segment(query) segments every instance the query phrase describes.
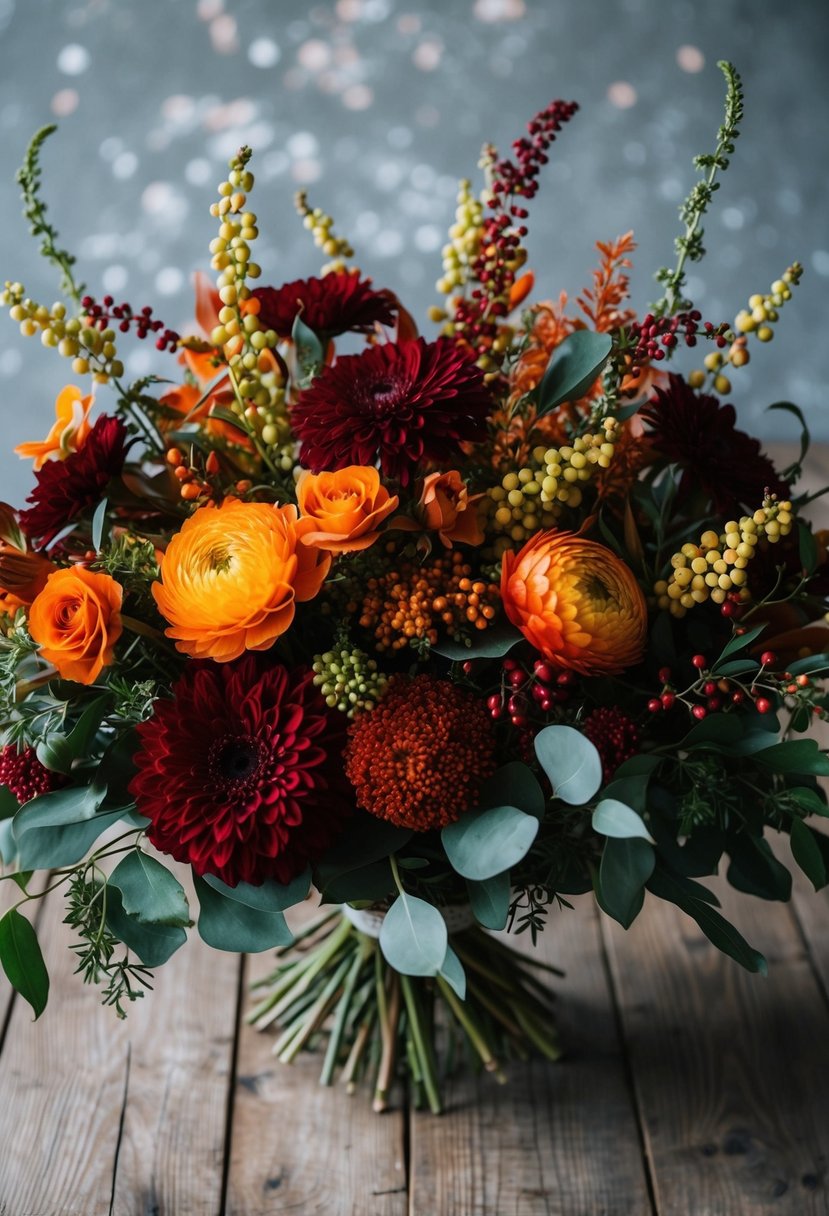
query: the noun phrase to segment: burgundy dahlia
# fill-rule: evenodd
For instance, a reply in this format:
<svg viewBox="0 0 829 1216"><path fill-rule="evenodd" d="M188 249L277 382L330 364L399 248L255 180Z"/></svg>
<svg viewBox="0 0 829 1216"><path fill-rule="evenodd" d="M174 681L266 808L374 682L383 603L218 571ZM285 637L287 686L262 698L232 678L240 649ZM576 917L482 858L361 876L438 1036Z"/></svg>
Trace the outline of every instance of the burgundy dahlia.
<svg viewBox="0 0 829 1216"><path fill-rule="evenodd" d="M736 412L731 404L723 404L715 397L697 393L678 375L670 374L668 389L657 388L650 402L639 413L648 427L647 436L656 452L682 469L678 492L680 500L691 496L696 488L703 490L718 514L735 516L741 507L755 509L761 504L766 490L783 498L788 497L788 486L779 477L770 458L763 453L758 441L736 427Z"/></svg>
<svg viewBox="0 0 829 1216"><path fill-rule="evenodd" d="M259 884L272 879L286 884L324 851L340 831L354 804L343 770L342 754L346 737L344 716L328 708L308 669L290 671L279 665L263 671L256 657L247 655L234 664L193 664L175 686L173 700L157 702L152 718L138 727L141 746L134 759L138 772L129 786L141 814L152 820L147 836L158 849L233 887L240 882Z"/></svg>
<svg viewBox="0 0 829 1216"><path fill-rule="evenodd" d="M20 525L28 535L47 545L60 530L85 510L97 504L110 480L122 470L126 454L126 427L117 417L100 415L81 448L61 460L47 461L36 474L36 485L27 500L32 506L19 512Z"/></svg>
<svg viewBox="0 0 829 1216"><path fill-rule="evenodd" d="M46 768L41 762L32 748L19 749L13 744L0 748L0 787L7 787L21 805L38 796L59 788L66 784L66 778Z"/></svg>
<svg viewBox="0 0 829 1216"><path fill-rule="evenodd" d="M353 465L379 465L384 476L408 486L414 472L432 464L445 466L457 456L461 443L482 441L493 402L473 358L448 338L442 337L432 344L421 339L375 346L357 355L341 357L325 369L301 395L292 412L293 425L301 443L301 462L314 472L331 471Z"/></svg>
<svg viewBox="0 0 829 1216"><path fill-rule="evenodd" d="M256 289L252 294L260 303L259 320L266 328L275 330L280 337L286 338L291 335L295 319L299 314L303 322L319 336L330 338L349 332L370 333L376 324L393 325L395 318L395 308L388 294L375 291L369 279L362 280L356 272L331 272L323 277L292 281L279 288L267 287Z"/></svg>

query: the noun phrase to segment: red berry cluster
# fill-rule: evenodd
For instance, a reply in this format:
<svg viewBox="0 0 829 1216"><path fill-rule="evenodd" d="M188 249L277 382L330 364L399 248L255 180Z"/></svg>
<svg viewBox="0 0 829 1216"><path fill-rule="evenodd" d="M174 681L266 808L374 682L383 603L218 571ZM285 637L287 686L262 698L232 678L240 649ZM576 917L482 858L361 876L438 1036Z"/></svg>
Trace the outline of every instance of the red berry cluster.
<svg viewBox="0 0 829 1216"><path fill-rule="evenodd" d="M748 690L735 686L733 681L723 678L703 677L709 670L707 657L698 653L691 658L691 664L701 675L689 692L705 699L690 706L690 712L698 720L704 719L709 713L721 711L729 704L737 706L750 702L759 714L765 714L774 710L774 703L766 693L773 690L752 687ZM672 675L671 668L662 667L657 675L663 688L661 694L648 701L648 711L654 714L671 710L677 702L677 693L670 687ZM763 668L777 663L777 655L771 651L764 651L759 658ZM746 632L738 629L737 633ZM791 678L785 674L784 679Z"/></svg>
<svg viewBox="0 0 829 1216"><path fill-rule="evenodd" d="M639 728L618 706L596 708L584 720L582 728L585 735L595 746L602 760L603 778L605 782L609 781L623 762L635 755L638 749L640 738Z"/></svg>
<svg viewBox="0 0 829 1216"><path fill-rule="evenodd" d="M561 128L578 110L577 104L558 100L551 103L531 120L527 127L528 135L515 141L512 146L515 159L497 159L492 149L484 149L491 153L489 214L483 221L480 251L472 267L472 276L477 284L468 297L458 301L454 317L457 334L482 355L489 351L498 334L498 320L509 312L509 293L515 278L514 260L522 238L528 234L523 221L529 216L526 208L514 200L532 200L538 189L538 177L541 167L548 162L547 151Z"/></svg>
<svg viewBox="0 0 829 1216"><path fill-rule="evenodd" d="M630 353L633 360L631 374L636 374L643 363L664 360L666 352L677 346L682 339L687 347L696 346L701 313L695 309L688 312L682 312L673 316L657 317L649 312L641 322L634 323L627 333L633 348ZM725 347L727 342L726 334L729 328L728 323L724 322L715 327L711 322L705 322L703 328L705 337L713 340L718 347Z"/></svg>
<svg viewBox="0 0 829 1216"><path fill-rule="evenodd" d="M502 665L501 690L487 697L487 706L493 719L498 720L506 713L514 727L525 727L529 721L528 712L534 703L544 713L551 711L555 705L564 703L569 699L577 678L574 672L558 670L545 660L535 660L532 673L528 672L519 661L507 658Z"/></svg>
<svg viewBox="0 0 829 1216"><path fill-rule="evenodd" d="M136 337L143 340L151 333L157 334L156 347L160 350L175 350L180 340L180 335L175 331L165 327L162 321L153 318L153 309L149 306L144 306L138 313L134 313L129 303L115 304L112 296L106 295L100 304L91 296L87 295L81 299L81 304L91 322L101 331L111 326L116 327L123 333L127 333L132 325Z"/></svg>
<svg viewBox="0 0 829 1216"><path fill-rule="evenodd" d="M0 787L6 786L22 805L37 796L47 793L64 785L66 781L64 777L47 769L38 759L34 750L29 747L19 752L16 745L12 744L0 749Z"/></svg>

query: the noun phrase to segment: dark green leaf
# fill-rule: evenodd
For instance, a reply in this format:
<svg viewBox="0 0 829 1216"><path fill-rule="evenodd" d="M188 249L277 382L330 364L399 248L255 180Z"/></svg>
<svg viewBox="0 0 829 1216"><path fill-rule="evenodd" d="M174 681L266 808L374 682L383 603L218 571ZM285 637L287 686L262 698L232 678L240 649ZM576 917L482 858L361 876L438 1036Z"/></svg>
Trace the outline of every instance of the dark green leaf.
<svg viewBox="0 0 829 1216"><path fill-rule="evenodd" d="M52 732L38 742L36 749L37 758L43 766L53 772L68 775L72 765L72 753L67 737L58 732Z"/></svg>
<svg viewBox="0 0 829 1216"><path fill-rule="evenodd" d="M718 673L720 664L727 658L752 644L763 632L766 628L765 624L748 630L743 634L733 636L724 647L719 658L711 670Z"/></svg>
<svg viewBox="0 0 829 1216"><path fill-rule="evenodd" d="M760 669L760 664L754 660L743 658L729 661L717 667L717 675L720 677L731 677L739 675L754 673Z"/></svg>
<svg viewBox="0 0 829 1216"><path fill-rule="evenodd" d="M644 888L653 871L655 863L654 849L645 839L635 838L611 838L606 841L599 870L599 892L601 905L608 914L625 928L629 927L642 907L644 896Z"/></svg>
<svg viewBox="0 0 829 1216"><path fill-rule="evenodd" d="M663 868L657 866L646 887L656 896L673 903L695 920L703 932L716 947L731 957L747 970L753 972L767 973L766 959L749 945L738 931L707 903L689 890L685 881L667 873Z"/></svg>
<svg viewBox="0 0 829 1216"><path fill-rule="evenodd" d="M818 776L829 776L829 756L821 751L815 739L800 739L784 741L753 753L755 760L773 772L782 773L810 774Z"/></svg>
<svg viewBox="0 0 829 1216"><path fill-rule="evenodd" d="M0 963L11 985L32 1007L36 1021L47 1005L49 989L49 979L35 931L28 920L17 909L12 908L0 920Z"/></svg>
<svg viewBox="0 0 829 1216"><path fill-rule="evenodd" d="M322 891L328 891L332 884L343 876L382 860L399 851L411 838L414 832L397 826L359 809L349 821L348 831L329 849L315 868L315 879L317 887Z"/></svg>
<svg viewBox="0 0 829 1216"><path fill-rule="evenodd" d="M401 974L411 976L434 976L442 969L448 946L448 935L446 923L440 912L430 903L402 892L389 909L383 921L380 934L380 945L384 956L389 964Z"/></svg>
<svg viewBox="0 0 829 1216"><path fill-rule="evenodd" d="M538 417L542 416L564 402L578 400L589 389L603 369L612 348L612 341L609 335L588 330L576 330L556 347L540 384L538 395Z"/></svg>
<svg viewBox="0 0 829 1216"><path fill-rule="evenodd" d="M70 787L39 796L22 807L12 822L22 869L42 869L72 865L81 860L101 833L124 816L129 808L95 812L103 796L103 791L95 793L88 787Z"/></svg>
<svg viewBox="0 0 829 1216"><path fill-rule="evenodd" d="M539 820L512 806L500 806L481 811L468 812L455 822L442 829L442 840L448 859L456 872L466 878L484 881L521 861L530 848L538 832Z"/></svg>
<svg viewBox="0 0 829 1216"><path fill-rule="evenodd" d="M190 926L190 915L186 896L183 887L163 864L139 849L124 856L108 879L109 886L118 888L121 893L123 910L141 923L156 923L184 927Z"/></svg>
<svg viewBox="0 0 829 1216"><path fill-rule="evenodd" d="M272 880L259 885L255 885L242 882L233 887L226 885L214 875L208 874L203 876L203 881L215 891L226 899L265 912L283 912L304 900L309 893L311 882L310 871L306 869L288 884L281 884Z"/></svg>
<svg viewBox="0 0 829 1216"><path fill-rule="evenodd" d="M247 435L247 429L244 423L238 415L234 414L231 410L221 406L213 406L210 411L210 418L215 418L233 427L243 434Z"/></svg>
<svg viewBox="0 0 829 1216"><path fill-rule="evenodd" d="M0 821L9 819L15 815L20 808L20 804L14 794L6 786L0 786Z"/></svg>
<svg viewBox="0 0 829 1216"><path fill-rule="evenodd" d="M600 787L602 778L602 764L598 751L590 740L579 731L569 726L552 725L542 729L535 738L534 745L539 762L553 787L554 796L572 805L583 805L593 797Z"/></svg>
<svg viewBox="0 0 829 1216"><path fill-rule="evenodd" d="M543 818L546 803L543 791L532 771L527 765L519 761L511 761L501 768L484 784L478 799L478 809L486 809L500 805L513 805L539 819Z"/></svg>
<svg viewBox="0 0 829 1216"><path fill-rule="evenodd" d="M193 876L200 907L198 931L202 939L213 948L234 953L255 953L292 943L292 935L281 911L269 911L231 898L197 875ZM228 892L235 889L223 888Z"/></svg>
<svg viewBox="0 0 829 1216"><path fill-rule="evenodd" d="M799 787L787 789L787 795L791 798L803 809L806 814L816 814L822 816L829 816L829 807L819 791L808 787Z"/></svg>
<svg viewBox="0 0 829 1216"><path fill-rule="evenodd" d="M818 545L811 528L807 523L799 519L797 522L798 534L799 556L802 568L807 575L813 574L817 568L819 559Z"/></svg>
<svg viewBox="0 0 829 1216"><path fill-rule="evenodd" d="M745 831L729 836L724 846L731 859L727 872L727 880L736 889L772 901L788 901L791 896L792 881L789 871L774 856L768 844L763 838L753 836Z"/></svg>
<svg viewBox="0 0 829 1216"><path fill-rule="evenodd" d="M829 654L825 653L821 653L796 660L788 666L788 671L794 676L802 674L811 674L821 671L829 671Z"/></svg>
<svg viewBox="0 0 829 1216"><path fill-rule="evenodd" d="M477 921L485 928L492 930L503 930L506 925L509 911L511 890L509 871L507 870L481 881L467 880L466 884L473 913Z"/></svg>
<svg viewBox="0 0 829 1216"><path fill-rule="evenodd" d="M106 923L112 934L137 956L146 967L153 968L163 965L186 941L186 933L182 927L155 923L142 923L137 918L126 913L123 908L120 889L106 885Z"/></svg>
<svg viewBox="0 0 829 1216"><path fill-rule="evenodd" d="M469 645L451 640L443 640L431 647L433 652L454 661L463 661L471 659L496 658L501 657L523 640L523 636L517 628L507 622L500 622L485 630L479 631L470 641Z"/></svg>
<svg viewBox="0 0 829 1216"><path fill-rule="evenodd" d="M801 448L798 460L784 472L783 479L787 481L795 480L799 477L802 470L802 464L808 453L811 437L803 412L798 406L790 402L782 401L773 404L766 408L770 411L783 411L791 414L799 421L801 428L800 444Z"/></svg>
<svg viewBox="0 0 829 1216"><path fill-rule="evenodd" d="M816 891L827 885L827 870L823 855L816 841L816 834L800 819L792 820L790 840L792 855L813 886Z"/></svg>
<svg viewBox="0 0 829 1216"><path fill-rule="evenodd" d="M321 889L322 903L342 903L366 900L382 900L394 890L393 874L387 857L363 867L343 872L331 878Z"/></svg>

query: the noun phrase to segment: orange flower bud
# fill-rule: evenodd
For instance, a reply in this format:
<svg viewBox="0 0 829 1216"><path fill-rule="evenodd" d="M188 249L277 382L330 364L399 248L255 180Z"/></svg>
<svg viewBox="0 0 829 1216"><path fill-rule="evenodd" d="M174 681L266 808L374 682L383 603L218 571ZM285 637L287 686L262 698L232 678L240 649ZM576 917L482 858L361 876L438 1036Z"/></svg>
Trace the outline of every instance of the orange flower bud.
<svg viewBox="0 0 829 1216"><path fill-rule="evenodd" d="M246 650L265 650L291 626L295 613L295 603L312 599L318 592L329 569L331 559L299 542L314 524L297 518L297 508L227 499L219 506L209 504L198 508L170 541L161 563L161 581L153 584L152 592L160 612L170 624L166 635L174 639L177 649L196 658L211 658L222 663L236 658Z"/></svg>
<svg viewBox="0 0 829 1216"><path fill-rule="evenodd" d="M482 495L469 496L466 485L457 471L453 470L447 472L430 474L425 478L419 502L426 529L437 531L442 542L447 547L451 547L455 541L477 546L484 541L484 533L479 521L476 504Z"/></svg>
<svg viewBox="0 0 829 1216"><path fill-rule="evenodd" d="M32 637L38 643L42 657L54 666L62 678L87 685L93 684L104 667L113 662L113 648L122 632L121 616L122 588L111 576L77 566L67 569L59 569L50 574L43 589L33 602L28 616L28 626Z"/></svg>
<svg viewBox="0 0 829 1216"><path fill-rule="evenodd" d="M506 614L538 651L553 663L588 675L620 673L640 661L644 653L647 630L647 608L644 596L630 568L605 546L563 531L538 532L518 553L505 552L502 565L501 594Z"/></svg>
<svg viewBox="0 0 829 1216"><path fill-rule="evenodd" d="M379 535L379 525L398 507L398 497L391 495L381 483L379 473L375 468L355 465L340 470L316 474L306 471L301 474L297 483L297 498L302 519L308 526L302 537L303 544L334 553L344 553L366 549L376 541Z"/></svg>

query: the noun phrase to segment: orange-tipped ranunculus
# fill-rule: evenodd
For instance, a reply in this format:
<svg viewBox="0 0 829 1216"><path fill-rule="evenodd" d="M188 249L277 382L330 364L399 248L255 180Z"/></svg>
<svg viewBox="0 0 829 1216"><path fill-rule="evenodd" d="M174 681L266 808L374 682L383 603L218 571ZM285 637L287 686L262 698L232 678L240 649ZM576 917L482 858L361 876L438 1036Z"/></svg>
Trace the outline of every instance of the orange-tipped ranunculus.
<svg viewBox="0 0 829 1216"><path fill-rule="evenodd" d="M110 576L78 566L56 570L49 576L43 589L35 598L29 611L28 627L32 637L39 645L41 656L55 667L62 678L86 685L93 684L103 669L113 661L113 649L123 630L120 614L123 588Z"/></svg>
<svg viewBox="0 0 829 1216"><path fill-rule="evenodd" d="M298 520L296 507L226 500L220 505L198 508L169 543L161 564L161 580L151 588L159 610L171 626L165 631L179 650L194 657L225 662L235 659L246 650L266 650L293 622L296 602L310 600L318 593L330 566L331 558L301 543L301 539L309 529L309 521Z"/></svg>
<svg viewBox="0 0 829 1216"><path fill-rule="evenodd" d="M451 547L456 541L475 546L483 543L484 533L478 516L477 503L483 495L469 495L466 484L457 470L451 470L446 472L429 474L424 480L419 502L419 506L425 526L429 531L436 531L445 547Z"/></svg>
<svg viewBox="0 0 829 1216"><path fill-rule="evenodd" d="M586 675L619 673L639 662L644 654L647 629L647 610L645 598L631 570L608 548L568 532L552 530L537 533L517 554L505 552L502 565L501 594L507 616L546 659L560 666Z"/></svg>
<svg viewBox="0 0 829 1216"><path fill-rule="evenodd" d="M34 471L38 471L48 459L64 459L82 446L90 430L88 416L94 400L92 395L84 397L79 387L69 385L63 388L58 395L55 405L56 419L45 440L22 443L14 449L21 458L34 458Z"/></svg>
<svg viewBox="0 0 829 1216"><path fill-rule="evenodd" d="M354 465L340 470L316 474L306 471L299 476L296 489L301 517L311 525L301 538L304 544L333 553L345 553L366 549L378 539L380 524L396 509L399 500L381 484L378 471L372 467Z"/></svg>

